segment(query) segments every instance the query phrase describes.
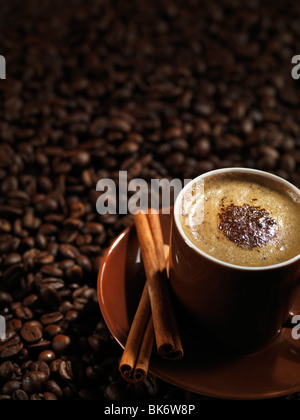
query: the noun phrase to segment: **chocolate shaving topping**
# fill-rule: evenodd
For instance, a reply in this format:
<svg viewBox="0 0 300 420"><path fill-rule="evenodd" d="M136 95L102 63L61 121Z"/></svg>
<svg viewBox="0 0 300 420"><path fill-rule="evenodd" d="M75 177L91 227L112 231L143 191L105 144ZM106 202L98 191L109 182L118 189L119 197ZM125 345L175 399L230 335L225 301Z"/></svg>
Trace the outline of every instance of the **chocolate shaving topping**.
<svg viewBox="0 0 300 420"><path fill-rule="evenodd" d="M278 227L276 221L270 217L270 215L266 210L259 207L250 206L245 203L243 207L232 204L227 207L223 206L219 214L220 224L219 228L229 240L241 246L247 246L251 248L261 247L275 237L277 232Z"/></svg>

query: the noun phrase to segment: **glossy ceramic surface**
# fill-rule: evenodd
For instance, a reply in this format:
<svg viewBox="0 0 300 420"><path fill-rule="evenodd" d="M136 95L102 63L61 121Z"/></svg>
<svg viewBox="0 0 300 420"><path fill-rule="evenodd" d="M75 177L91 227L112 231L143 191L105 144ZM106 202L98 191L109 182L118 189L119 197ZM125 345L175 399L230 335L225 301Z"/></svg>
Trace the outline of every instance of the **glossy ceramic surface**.
<svg viewBox="0 0 300 420"><path fill-rule="evenodd" d="M183 198L193 185L201 184L208 178L215 175L223 176L234 174L241 179L249 175L281 185L300 197L300 191L288 182L271 174L253 169L237 168L226 168L207 173L197 178L182 190L175 203L170 254L170 282L177 301L177 310L179 314L179 319L185 319L185 327L193 331L200 330L205 338L205 344L207 349L218 354L248 354L263 348L276 338L285 322L289 317L289 311L293 302L300 274L300 260L299 256L283 263L267 267L242 267L223 262L206 254L198 249L186 236L181 225L179 216Z"/></svg>
<svg viewBox="0 0 300 420"><path fill-rule="evenodd" d="M267 399L287 395L300 391L300 340L293 340L291 328L284 328L279 337L266 348L258 352L246 356L234 357L216 356L198 348L201 341L201 333L198 334L198 345L191 336L186 335L183 328L182 336L185 352L185 358L179 362L166 362L153 355L150 369L153 374L174 385L196 393L212 397L227 399ZM134 227L126 230L117 238L108 251L99 272L98 285L98 291L100 307L108 327L119 344L124 347L130 327L144 284L144 277L138 242ZM169 245L171 216L161 216L165 242ZM297 293L294 312L300 307L300 293Z"/></svg>

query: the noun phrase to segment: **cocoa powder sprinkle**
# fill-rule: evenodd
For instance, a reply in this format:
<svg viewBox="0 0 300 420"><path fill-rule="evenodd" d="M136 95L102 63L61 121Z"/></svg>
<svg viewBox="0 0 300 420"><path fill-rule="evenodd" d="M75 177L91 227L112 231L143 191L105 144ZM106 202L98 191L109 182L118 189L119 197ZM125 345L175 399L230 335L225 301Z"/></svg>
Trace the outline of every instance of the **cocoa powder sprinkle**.
<svg viewBox="0 0 300 420"><path fill-rule="evenodd" d="M237 206L232 204L227 207L223 206L219 215L220 223L219 228L229 240L241 246L246 246L252 249L256 247L261 247L268 243L272 239L276 236L278 227L276 221L270 217L270 214L264 209L259 207L251 206L244 204L244 206Z"/></svg>

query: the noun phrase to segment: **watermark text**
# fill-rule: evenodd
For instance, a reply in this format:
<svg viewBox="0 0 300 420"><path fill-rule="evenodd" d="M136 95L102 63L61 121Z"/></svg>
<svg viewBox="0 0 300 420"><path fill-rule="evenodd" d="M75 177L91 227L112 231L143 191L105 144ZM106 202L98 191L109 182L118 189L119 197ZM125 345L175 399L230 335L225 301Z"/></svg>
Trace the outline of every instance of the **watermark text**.
<svg viewBox="0 0 300 420"><path fill-rule="evenodd" d="M6 78L6 60L4 56L0 55L0 78L1 80L5 80Z"/></svg>
<svg viewBox="0 0 300 420"><path fill-rule="evenodd" d="M150 183L142 179L133 179L129 181L127 171L119 171L119 178L117 183L111 179L102 179L97 183L96 190L102 193L99 197L96 204L97 212L101 215L109 214L114 215L118 214L120 215L135 214L139 211L147 212L149 208L155 211L162 209L162 214L170 214L170 208L183 188L192 181L189 179L182 181L179 179L152 179Z"/></svg>
<svg viewBox="0 0 300 420"><path fill-rule="evenodd" d="M4 317L2 316L0 316L0 340L4 340L6 337L6 321Z"/></svg>
<svg viewBox="0 0 300 420"><path fill-rule="evenodd" d="M292 64L296 64L295 65L292 70L292 76L294 80L299 80L300 78L300 55L295 55L292 59Z"/></svg>

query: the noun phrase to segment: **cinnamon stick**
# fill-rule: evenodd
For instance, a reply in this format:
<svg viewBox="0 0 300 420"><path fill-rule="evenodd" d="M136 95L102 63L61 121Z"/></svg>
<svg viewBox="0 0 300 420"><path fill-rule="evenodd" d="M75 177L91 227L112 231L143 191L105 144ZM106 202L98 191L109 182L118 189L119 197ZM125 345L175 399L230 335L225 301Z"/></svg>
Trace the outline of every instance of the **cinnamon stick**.
<svg viewBox="0 0 300 420"><path fill-rule="evenodd" d="M164 250L164 245L159 216L157 213L152 213L148 216L141 212L135 215L135 223L147 279L148 289L151 307L155 335L158 354L167 359L177 360L183 357L183 350L177 325L171 300L169 287L167 281L166 262Z"/></svg>
<svg viewBox="0 0 300 420"><path fill-rule="evenodd" d="M163 273L166 268L166 261L165 254L164 243L159 214L153 210L152 209L148 215L148 218L153 238L156 253L158 261L159 266L159 270Z"/></svg>
<svg viewBox="0 0 300 420"><path fill-rule="evenodd" d="M166 260L166 248L163 241L159 215L148 215L140 213L135 216L135 223L145 269L147 279L137 311L131 327L120 365L120 371L124 379L132 383L137 383L145 379L148 372L149 364L155 337L159 354L166 359L176 360L183 357L183 351L171 301L167 283Z"/></svg>
<svg viewBox="0 0 300 420"><path fill-rule="evenodd" d="M151 315L151 310L147 284L146 284L134 319L132 324L120 364L120 372L125 380L132 383L137 383L144 380L147 376L150 358L154 342L154 336L153 323Z"/></svg>

